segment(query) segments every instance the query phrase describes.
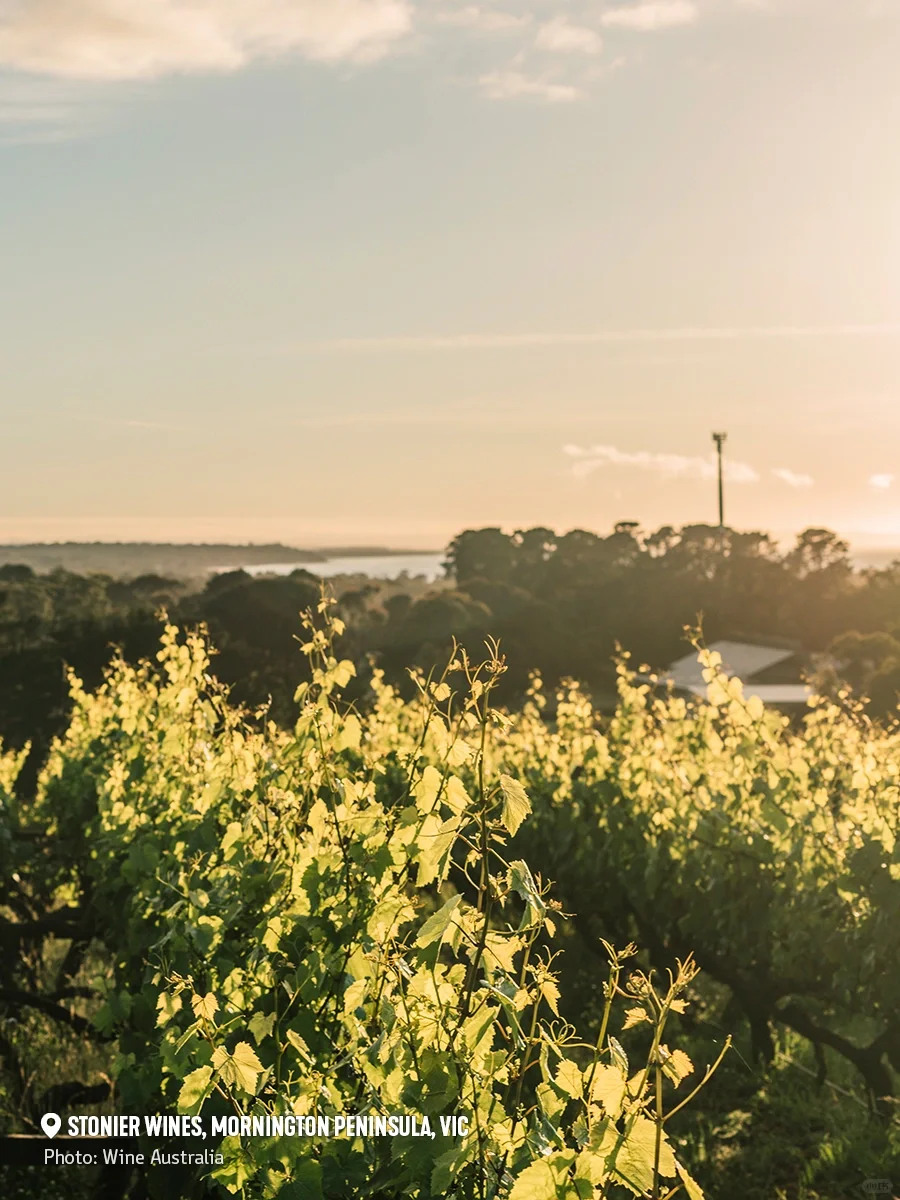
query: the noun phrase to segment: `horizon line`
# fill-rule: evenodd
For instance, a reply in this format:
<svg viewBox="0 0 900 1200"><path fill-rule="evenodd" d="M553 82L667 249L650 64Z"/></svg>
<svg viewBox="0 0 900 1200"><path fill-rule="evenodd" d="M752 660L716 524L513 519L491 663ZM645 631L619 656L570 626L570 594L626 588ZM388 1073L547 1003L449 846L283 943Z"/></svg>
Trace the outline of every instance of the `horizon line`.
<svg viewBox="0 0 900 1200"><path fill-rule="evenodd" d="M139 537L127 538L119 537L113 538L93 537L87 540L69 536L43 541L27 536L4 535L0 524L0 550L16 547L53 548L63 546L160 546L183 547L229 546L237 548L266 548L275 546L305 552L332 554L337 557L363 557L373 552L378 555L443 554L447 549L433 544L429 547L419 543L414 546L401 546L387 538L379 542L368 542L365 538L355 541L323 543L314 538L299 543L280 539L275 535L234 539L222 534L217 541L197 540L198 535L151 540ZM858 546L860 550L900 549L900 531L883 535L865 530L852 530L824 525L802 525L795 528L773 527L767 530L749 526L741 527L725 525L733 533L764 533L778 541L797 536L806 529L826 529L844 540L869 539L869 545ZM515 530L517 522L462 526L449 540L463 532L479 532L486 529ZM575 531L596 532L599 537L609 536L599 531L573 525L570 529L551 530L557 537ZM710 528L717 528L717 521L688 521L673 527L676 533L686 526L708 524ZM535 528L526 522L517 526L522 529ZM649 527L645 528L638 522L642 532L654 532ZM40 518L49 524L53 518Z"/></svg>

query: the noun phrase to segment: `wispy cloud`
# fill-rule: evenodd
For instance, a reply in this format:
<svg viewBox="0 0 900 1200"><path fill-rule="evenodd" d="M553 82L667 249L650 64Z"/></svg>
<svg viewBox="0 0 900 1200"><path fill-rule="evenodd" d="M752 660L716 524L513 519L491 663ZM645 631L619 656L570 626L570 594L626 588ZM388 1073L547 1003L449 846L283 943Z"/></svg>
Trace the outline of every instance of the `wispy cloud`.
<svg viewBox="0 0 900 1200"><path fill-rule="evenodd" d="M653 452L644 450L632 452L621 450L613 445L596 445L585 447L570 444L563 447L564 452L572 461L572 474L579 478L585 478L599 469L610 467L633 468L658 474L668 478L712 479L716 477L717 466L715 455L705 457ZM724 463L724 474L728 482L742 484L759 482L760 475L751 465L727 457Z"/></svg>
<svg viewBox="0 0 900 1200"><path fill-rule="evenodd" d="M144 431L173 432L189 432L189 427L179 424L139 419L106 417L102 415L83 415L79 414L74 416L74 419L80 422L99 425L111 428L124 428Z"/></svg>
<svg viewBox="0 0 900 1200"><path fill-rule="evenodd" d="M513 349L537 347L568 347L616 344L767 341L772 340L889 337L900 337L900 323L809 326L679 327L668 328L606 329L591 331L535 331L516 333L482 333L391 335L364 337L344 337L296 342L281 348L284 352L390 352L444 350ZM508 71L505 77L499 74L492 78L501 99L517 94L534 94L531 87L517 93L508 77L517 73ZM505 85L510 91L501 92Z"/></svg>
<svg viewBox="0 0 900 1200"><path fill-rule="evenodd" d="M411 29L413 9L409 0L241 0L67 0L22 0L0 5L0 65L20 71L83 80L122 80L149 79L178 71L233 71L257 59L293 51L321 61L376 58Z"/></svg>
<svg viewBox="0 0 900 1200"><path fill-rule="evenodd" d="M542 26L539 30L535 42L538 48L552 52L567 53L580 53L594 55L601 53L603 45L602 39L598 33L591 28L571 23L564 17L557 17Z"/></svg>
<svg viewBox="0 0 900 1200"><path fill-rule="evenodd" d="M891 488L895 478L894 474L888 473L873 474L869 479L869 486L878 490L886 490Z"/></svg>
<svg viewBox="0 0 900 1200"><path fill-rule="evenodd" d="M512 69L492 72L482 75L478 83L484 95L493 100L505 100L523 97L532 97L551 103L571 103L583 97L584 91L575 85L555 82L542 77L532 77L519 70Z"/></svg>
<svg viewBox="0 0 900 1200"><path fill-rule="evenodd" d="M532 18L530 13L516 14L502 10L481 8L473 5L468 5L461 8L454 8L438 13L435 19L440 24L489 32L496 32L514 30L531 23Z"/></svg>
<svg viewBox="0 0 900 1200"><path fill-rule="evenodd" d="M699 18L699 7L690 0L646 0L635 4L622 4L610 9L600 18L605 26L648 32L691 24Z"/></svg>
<svg viewBox="0 0 900 1200"><path fill-rule="evenodd" d="M807 488L813 486L815 480L810 475L796 472L788 468L773 468L771 474L791 487L798 489Z"/></svg>
<svg viewBox="0 0 900 1200"><path fill-rule="evenodd" d="M21 142L59 141L82 133L95 126L99 112L96 102L99 98L98 86L56 79L21 76L7 77L0 76L0 143Z"/></svg>

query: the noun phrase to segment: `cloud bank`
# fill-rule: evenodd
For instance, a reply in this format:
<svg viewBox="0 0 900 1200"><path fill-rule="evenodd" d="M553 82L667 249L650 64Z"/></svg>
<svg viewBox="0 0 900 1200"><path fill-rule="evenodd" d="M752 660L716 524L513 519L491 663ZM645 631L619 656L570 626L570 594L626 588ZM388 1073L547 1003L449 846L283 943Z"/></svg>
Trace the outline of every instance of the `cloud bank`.
<svg viewBox="0 0 900 1200"><path fill-rule="evenodd" d="M99 81L146 80L174 73L235 71L256 60L294 52L316 61L374 60L393 48L417 26L493 33L521 29L541 17L531 0L508 0L505 6L444 0L0 0L0 68L63 79ZM700 16L696 0L610 0L593 16L582 2L558 5L556 15L542 21L534 45L543 51L595 55L602 51L601 27L646 33L692 23ZM558 93L544 90L546 100L562 99ZM509 88L506 94L524 94Z"/></svg>
<svg viewBox="0 0 900 1200"><path fill-rule="evenodd" d="M107 81L149 79L176 72L237 70L257 58L271 57L293 51L320 61L365 60L379 57L412 28L412 7L408 0L0 0L0 65L20 71L72 79Z"/></svg>
<svg viewBox="0 0 900 1200"><path fill-rule="evenodd" d="M596 63L604 51L604 32L613 40L691 25L717 0L556 0L552 6L545 0L365 0L0 0L0 98L21 79L85 86L158 79L173 74L235 72L255 62L290 55L329 63L373 61L405 45L432 49L444 39L478 37L495 46L516 40L512 59L481 63L468 80L490 99L507 101L527 96L550 104L584 99L603 73ZM39 99L37 106L7 102L0 123L15 124L14 107L22 109L21 124L65 124L67 112ZM544 72L548 53L557 57L552 76ZM621 56L610 61L607 73L625 61ZM733 5L756 5L759 0L732 0Z"/></svg>
<svg viewBox="0 0 900 1200"><path fill-rule="evenodd" d="M887 490L891 488L895 478L894 474L888 473L873 474L869 480L870 487L879 490Z"/></svg>

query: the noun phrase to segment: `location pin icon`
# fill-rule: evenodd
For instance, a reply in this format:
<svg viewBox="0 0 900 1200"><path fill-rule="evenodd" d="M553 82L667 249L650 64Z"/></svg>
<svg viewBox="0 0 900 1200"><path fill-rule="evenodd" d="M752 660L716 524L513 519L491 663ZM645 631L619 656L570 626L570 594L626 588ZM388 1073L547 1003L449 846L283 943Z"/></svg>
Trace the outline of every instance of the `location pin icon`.
<svg viewBox="0 0 900 1200"><path fill-rule="evenodd" d="M41 1120L41 1126L45 1134L51 1138L55 1136L61 1127L61 1119L56 1113L48 1113L43 1116Z"/></svg>

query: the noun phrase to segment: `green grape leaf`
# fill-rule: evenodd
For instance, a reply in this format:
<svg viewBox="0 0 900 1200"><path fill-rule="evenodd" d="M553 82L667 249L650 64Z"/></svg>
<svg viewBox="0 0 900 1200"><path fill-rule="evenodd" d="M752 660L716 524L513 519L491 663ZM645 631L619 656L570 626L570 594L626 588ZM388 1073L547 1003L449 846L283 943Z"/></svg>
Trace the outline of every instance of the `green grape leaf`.
<svg viewBox="0 0 900 1200"><path fill-rule="evenodd" d="M626 1019L623 1025L623 1030L626 1030L634 1026L643 1022L650 1022L651 1018L643 1008L638 1007L634 1007L626 1011Z"/></svg>
<svg viewBox="0 0 900 1200"><path fill-rule="evenodd" d="M688 1200L705 1200L703 1191L697 1183L690 1175L680 1162L676 1161L675 1165L677 1173L683 1184Z"/></svg>
<svg viewBox="0 0 900 1200"><path fill-rule="evenodd" d="M555 1123L565 1107L567 1102L551 1084L544 1082L536 1087L535 1092L542 1110L549 1120Z"/></svg>
<svg viewBox="0 0 900 1200"><path fill-rule="evenodd" d="M257 1046L267 1037L271 1035L275 1020L274 1014L265 1015L260 1012L255 1012L249 1023L248 1028L255 1041Z"/></svg>
<svg viewBox="0 0 900 1200"><path fill-rule="evenodd" d="M157 1027L164 1027L168 1022L182 1007L182 998L179 994L174 995L165 991L160 993L157 1002L158 1015L157 1018Z"/></svg>
<svg viewBox="0 0 900 1200"><path fill-rule="evenodd" d="M436 881L441 883L449 865L449 855L459 831L459 822L457 818L452 818L442 824L434 814L429 814L423 822L419 837L420 849L417 882L421 888Z"/></svg>
<svg viewBox="0 0 900 1200"><path fill-rule="evenodd" d="M512 973L515 968L515 957L524 948L524 938L517 936L490 931L485 938L485 962L490 967Z"/></svg>
<svg viewBox="0 0 900 1200"><path fill-rule="evenodd" d="M246 1042L239 1042L230 1055L223 1047L217 1047L213 1054L212 1063L220 1079L226 1086L236 1085L252 1095L255 1091L258 1076L262 1069L262 1065L251 1046Z"/></svg>
<svg viewBox="0 0 900 1200"><path fill-rule="evenodd" d="M597 1065L591 1080L589 1067L586 1071L586 1080L590 1078L590 1098L592 1102L601 1104L609 1117L616 1120L621 1113L627 1089L627 1080L625 1074L619 1067L612 1065Z"/></svg>
<svg viewBox="0 0 900 1200"><path fill-rule="evenodd" d="M501 814L501 821L511 835L515 835L523 822L532 810L530 801L521 783L507 774L500 774L500 786L503 800Z"/></svg>
<svg viewBox="0 0 900 1200"><path fill-rule="evenodd" d="M510 864L507 874L507 884L509 888L517 893L526 903L526 908L520 928L524 928L532 924L543 920L546 915L546 904L541 896L531 871L525 861L517 860Z"/></svg>
<svg viewBox="0 0 900 1200"><path fill-rule="evenodd" d="M322 1200L323 1196L321 1165L316 1161L309 1158L290 1164L291 1178L277 1193L277 1200Z"/></svg>
<svg viewBox="0 0 900 1200"><path fill-rule="evenodd" d="M212 1021L218 1008L218 1002L214 994L210 992L202 996L195 994L192 998L191 1003L195 1017L199 1020L204 1019L208 1021Z"/></svg>
<svg viewBox="0 0 900 1200"><path fill-rule="evenodd" d="M422 948L436 942L442 941L452 923L455 911L463 899L458 893L450 899L423 924L415 943Z"/></svg>
<svg viewBox="0 0 900 1200"><path fill-rule="evenodd" d="M557 1200L557 1189L555 1176L548 1162L541 1158L527 1166L516 1178L509 1195L509 1200Z"/></svg>
<svg viewBox="0 0 900 1200"><path fill-rule="evenodd" d="M472 749L461 739L457 739L450 744L447 753L447 763L452 769L460 766L467 762L472 756Z"/></svg>
<svg viewBox="0 0 900 1200"><path fill-rule="evenodd" d="M430 813L434 808L442 783L442 777L434 766L428 765L424 770L414 789L415 803L419 811L423 813Z"/></svg>
<svg viewBox="0 0 900 1200"><path fill-rule="evenodd" d="M361 743L362 727L360 720L353 712L344 719L342 728L336 738L335 745L337 750L349 750L358 751Z"/></svg>
<svg viewBox="0 0 900 1200"><path fill-rule="evenodd" d="M676 1087L690 1074L694 1071L694 1066L689 1057L680 1049L669 1052L666 1047L660 1045L660 1059L663 1072L670 1078Z"/></svg>
<svg viewBox="0 0 900 1200"><path fill-rule="evenodd" d="M467 1162L471 1161L477 1150L477 1143L473 1141L465 1141L458 1145L453 1146L435 1160L434 1166L431 1176L431 1191L433 1196L438 1197L449 1191L451 1183Z"/></svg>
<svg viewBox="0 0 900 1200"><path fill-rule="evenodd" d="M210 1066L203 1066L191 1072L184 1078L177 1102L178 1110L183 1113L196 1114L211 1091L211 1082L213 1071Z"/></svg>
<svg viewBox="0 0 900 1200"><path fill-rule="evenodd" d="M583 1088L581 1071L575 1063L570 1060L563 1059L558 1065L554 1080L557 1086L573 1098L577 1099L581 1097Z"/></svg>
<svg viewBox="0 0 900 1200"><path fill-rule="evenodd" d="M614 1037L610 1036L608 1042L611 1059L614 1065L618 1066L627 1075L629 1068L629 1064L626 1052L619 1041Z"/></svg>
<svg viewBox="0 0 900 1200"><path fill-rule="evenodd" d="M587 1146L577 1156L575 1164L575 1182L581 1196L593 1199L595 1193L592 1186L602 1184L607 1180L609 1172L607 1162L619 1143L619 1138L614 1122L608 1119L594 1122ZM584 1181L588 1186L583 1188L579 1185L579 1181Z"/></svg>
<svg viewBox="0 0 900 1200"><path fill-rule="evenodd" d="M307 1044L303 1038L292 1029L288 1029L286 1035L288 1041L302 1059L308 1063L313 1064L313 1059L311 1053Z"/></svg>
<svg viewBox="0 0 900 1200"><path fill-rule="evenodd" d="M555 1015L559 1016L558 1004L561 997L559 988L554 980L548 978L541 980L540 987L540 992L542 996Z"/></svg>
<svg viewBox="0 0 900 1200"><path fill-rule="evenodd" d="M211 1177L221 1182L225 1188L233 1194L239 1192L256 1171L256 1165L250 1152L237 1138L225 1138L219 1148L225 1161L211 1172Z"/></svg>
<svg viewBox="0 0 900 1200"><path fill-rule="evenodd" d="M654 1166L656 1151L657 1128L654 1122L639 1114L626 1122L624 1137L616 1152L612 1166L613 1174L622 1184L639 1196L652 1190L654 1178ZM675 1158L664 1134L660 1144L659 1175L663 1177L675 1176L676 1171Z"/></svg>
<svg viewBox="0 0 900 1200"><path fill-rule="evenodd" d="M351 677L356 676L356 670L352 661L348 660L342 660L333 669L331 673L334 681L338 688L344 688L348 683Z"/></svg>
<svg viewBox="0 0 900 1200"><path fill-rule="evenodd" d="M467 810L471 801L463 783L456 775L450 775L447 781L444 801L454 814L458 816Z"/></svg>

